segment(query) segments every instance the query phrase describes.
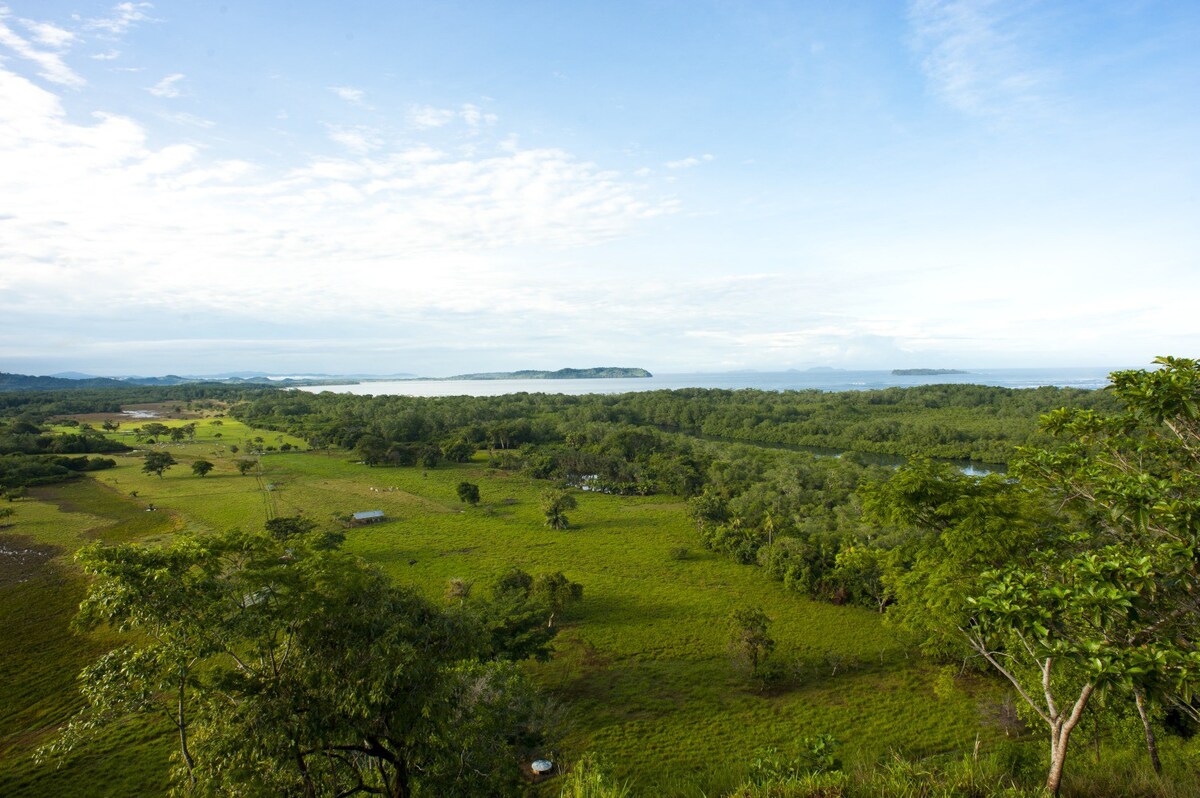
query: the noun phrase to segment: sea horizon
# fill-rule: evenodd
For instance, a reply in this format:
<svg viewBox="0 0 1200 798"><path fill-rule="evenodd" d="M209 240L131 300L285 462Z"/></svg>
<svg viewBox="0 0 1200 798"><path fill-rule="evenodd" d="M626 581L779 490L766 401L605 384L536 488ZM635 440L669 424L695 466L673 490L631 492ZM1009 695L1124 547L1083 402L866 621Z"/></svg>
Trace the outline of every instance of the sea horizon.
<svg viewBox="0 0 1200 798"><path fill-rule="evenodd" d="M1095 391L1109 384L1108 374L1122 367L1063 367L1059 368L1015 368L963 369L958 373L926 374L895 374L890 370L817 369L806 370L656 373L647 378L550 379L486 379L458 380L439 378L375 380L341 384L302 386L296 389L316 393L325 391L358 395L457 396L492 396L514 393L581 394L609 394L695 388L732 390L753 389L770 391L811 390L834 392L941 384L970 384L1019 389L1051 386Z"/></svg>

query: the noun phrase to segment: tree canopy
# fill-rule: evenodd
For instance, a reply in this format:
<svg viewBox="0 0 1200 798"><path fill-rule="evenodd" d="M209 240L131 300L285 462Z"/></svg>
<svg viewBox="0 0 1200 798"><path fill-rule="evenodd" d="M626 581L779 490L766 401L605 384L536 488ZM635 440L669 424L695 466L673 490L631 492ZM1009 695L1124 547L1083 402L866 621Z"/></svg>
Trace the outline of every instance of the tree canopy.
<svg viewBox="0 0 1200 798"><path fill-rule="evenodd" d="M137 636L92 664L80 678L87 703L51 750L70 748L127 713L151 713L169 717L179 736L175 783L197 794L333 796L364 792L403 798L414 794L480 796L507 793L519 777L517 754L541 741L539 697L511 661L492 659L493 639L477 617L467 612L442 610L339 549L340 536L324 534L302 519L265 532L183 537L168 547L96 544L79 551L78 560L93 581L76 622L83 629L105 624Z"/></svg>

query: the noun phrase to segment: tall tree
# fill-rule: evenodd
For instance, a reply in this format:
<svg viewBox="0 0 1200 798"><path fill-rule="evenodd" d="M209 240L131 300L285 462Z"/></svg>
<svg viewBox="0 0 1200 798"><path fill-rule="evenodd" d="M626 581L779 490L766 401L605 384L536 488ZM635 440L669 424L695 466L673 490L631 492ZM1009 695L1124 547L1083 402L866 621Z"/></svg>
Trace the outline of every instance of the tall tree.
<svg viewBox="0 0 1200 798"><path fill-rule="evenodd" d="M512 793L519 780L517 752L539 740L538 699L514 664L488 660L486 636L467 613L446 613L338 549L336 539L299 522L267 533L232 533L202 538L184 537L168 548L94 545L83 550L78 558L93 580L78 621L83 628L102 623L137 633L135 641L110 653L86 671L82 680L88 702L55 746L73 748L113 720L132 712L167 714L178 729L180 746L176 783L204 794L334 796L361 793L406 798L415 794L480 796Z"/></svg>
<svg viewBox="0 0 1200 798"><path fill-rule="evenodd" d="M1057 447L1023 450L1013 472L1020 482L989 478L977 481L922 466L903 470L889 483L866 496L864 506L876 518L917 530L905 567L893 578L899 600L894 615L936 647L964 643L1005 677L1047 728L1051 754L1045 789L1056 795L1064 772L1069 740L1094 694L1103 688L1128 689L1141 705L1148 690L1187 692L1200 675L1200 653L1194 644L1200 627L1200 437L1200 370L1193 360L1163 358L1157 371L1115 372L1111 390L1122 401L1124 412L1106 417L1089 411L1061 410L1046 416L1043 427L1062 442ZM1153 735L1147 723L1147 742L1154 757Z"/></svg>
<svg viewBox="0 0 1200 798"><path fill-rule="evenodd" d="M173 456L168 452L162 451L152 451L145 454L142 471L147 474L155 474L161 479L165 471L177 463Z"/></svg>

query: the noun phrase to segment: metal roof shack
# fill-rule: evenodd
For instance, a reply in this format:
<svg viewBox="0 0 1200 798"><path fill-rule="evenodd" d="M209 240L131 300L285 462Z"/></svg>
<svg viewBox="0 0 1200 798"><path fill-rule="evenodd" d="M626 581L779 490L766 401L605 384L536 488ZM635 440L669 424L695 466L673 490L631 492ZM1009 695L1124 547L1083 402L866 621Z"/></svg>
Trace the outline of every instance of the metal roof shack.
<svg viewBox="0 0 1200 798"><path fill-rule="evenodd" d="M379 522L385 520L385 513L381 510L373 510L369 511L363 511L354 513L352 517L355 524L366 524Z"/></svg>

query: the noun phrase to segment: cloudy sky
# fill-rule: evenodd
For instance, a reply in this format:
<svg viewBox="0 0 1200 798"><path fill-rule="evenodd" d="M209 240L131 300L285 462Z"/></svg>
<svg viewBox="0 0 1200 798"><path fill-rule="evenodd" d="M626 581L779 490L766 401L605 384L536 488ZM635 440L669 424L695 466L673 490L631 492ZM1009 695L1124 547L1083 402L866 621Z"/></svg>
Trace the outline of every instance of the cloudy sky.
<svg viewBox="0 0 1200 798"><path fill-rule="evenodd" d="M697 0L626 2L356 2L0 0L0 371L27 373L162 374L230 371L447 374L485 370L626 365L664 371L837 367L1142 366L1158 354L1200 355L1200 4L1188 2L1039 2L978 0L854 3Z"/></svg>

